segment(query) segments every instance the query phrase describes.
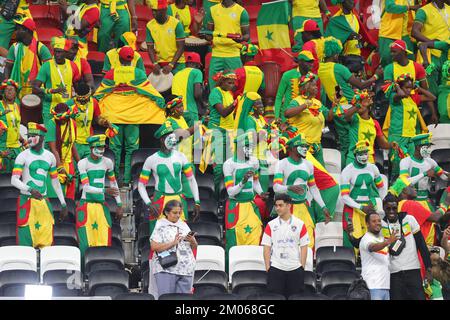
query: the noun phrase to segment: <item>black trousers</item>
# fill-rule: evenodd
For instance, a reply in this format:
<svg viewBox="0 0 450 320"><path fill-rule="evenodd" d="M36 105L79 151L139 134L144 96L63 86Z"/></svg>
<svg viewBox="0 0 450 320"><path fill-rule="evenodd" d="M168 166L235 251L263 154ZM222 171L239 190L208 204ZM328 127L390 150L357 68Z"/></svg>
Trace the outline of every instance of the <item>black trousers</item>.
<svg viewBox="0 0 450 320"><path fill-rule="evenodd" d="M391 273L390 280L390 300L425 300L425 297L420 269L412 269L414 270L399 271L401 272Z"/></svg>
<svg viewBox="0 0 450 320"><path fill-rule="evenodd" d="M271 292L283 295L287 298L292 295L302 293L304 290L304 273L303 269L299 267L300 268L290 271L284 271L271 266L268 272L268 279L267 288L269 292Z"/></svg>

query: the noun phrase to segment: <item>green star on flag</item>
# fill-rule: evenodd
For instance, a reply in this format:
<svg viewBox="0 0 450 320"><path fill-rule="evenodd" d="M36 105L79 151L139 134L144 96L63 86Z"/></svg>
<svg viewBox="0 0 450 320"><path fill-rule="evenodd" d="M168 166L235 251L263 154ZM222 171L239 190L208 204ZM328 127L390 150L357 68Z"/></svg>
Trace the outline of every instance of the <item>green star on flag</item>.
<svg viewBox="0 0 450 320"><path fill-rule="evenodd" d="M38 230L39 230L41 226L38 221L37 223L36 221L35 225L35 229Z"/></svg>
<svg viewBox="0 0 450 320"><path fill-rule="evenodd" d="M409 115L409 119L411 119L415 117L416 113L413 109L407 112Z"/></svg>
<svg viewBox="0 0 450 320"><path fill-rule="evenodd" d="M270 41L271 41L275 40L273 38L273 33L275 32L270 32L268 29L265 37L265 38Z"/></svg>
<svg viewBox="0 0 450 320"><path fill-rule="evenodd" d="M251 227L248 225L244 228L246 234L247 233L251 233L252 231L252 227Z"/></svg>
<svg viewBox="0 0 450 320"><path fill-rule="evenodd" d="M92 223L92 226L93 230L98 230L98 225L96 221L95 221L93 225Z"/></svg>
<svg viewBox="0 0 450 320"><path fill-rule="evenodd" d="M371 133L369 129L368 128L367 132L363 132L364 138L365 139L369 141L371 141L371 138L374 134Z"/></svg>
<svg viewBox="0 0 450 320"><path fill-rule="evenodd" d="M70 146L70 142L71 141L67 140L65 141L64 141L62 145L67 148Z"/></svg>

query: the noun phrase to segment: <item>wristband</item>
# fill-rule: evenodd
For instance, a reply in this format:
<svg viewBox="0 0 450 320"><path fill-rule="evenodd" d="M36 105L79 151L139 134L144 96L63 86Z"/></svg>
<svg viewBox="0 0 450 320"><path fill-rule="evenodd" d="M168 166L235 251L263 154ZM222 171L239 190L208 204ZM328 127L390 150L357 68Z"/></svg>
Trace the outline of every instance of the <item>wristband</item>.
<svg viewBox="0 0 450 320"><path fill-rule="evenodd" d="M63 204L61 204L62 209L63 208L66 208L67 206L67 204L65 203Z"/></svg>
<svg viewBox="0 0 450 320"><path fill-rule="evenodd" d="M123 203L122 205L122 202L121 202L117 203L118 208L119 207L122 207Z"/></svg>
<svg viewBox="0 0 450 320"><path fill-rule="evenodd" d="M199 205L200 207L200 200L195 200L195 205Z"/></svg>
<svg viewBox="0 0 450 320"><path fill-rule="evenodd" d="M423 174L425 178L427 176L427 172L425 172Z"/></svg>
<svg viewBox="0 0 450 320"><path fill-rule="evenodd" d="M151 206L151 202L147 202L149 203L146 203L147 206Z"/></svg>

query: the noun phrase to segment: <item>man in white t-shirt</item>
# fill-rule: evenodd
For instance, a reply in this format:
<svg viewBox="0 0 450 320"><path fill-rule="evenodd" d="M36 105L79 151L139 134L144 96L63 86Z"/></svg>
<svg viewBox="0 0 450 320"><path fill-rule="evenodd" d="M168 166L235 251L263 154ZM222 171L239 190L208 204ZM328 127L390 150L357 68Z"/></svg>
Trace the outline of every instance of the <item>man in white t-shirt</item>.
<svg viewBox="0 0 450 320"><path fill-rule="evenodd" d="M288 297L294 294L302 293L304 288L304 268L306 264L307 256L307 248L310 240L304 222L291 214L292 198L286 194L278 194L275 196L274 207L278 215L278 217L268 223L264 231L261 243L264 247L264 258L266 269L268 273L268 282L267 287L269 292L277 293Z"/></svg>
<svg viewBox="0 0 450 320"><path fill-rule="evenodd" d="M370 291L372 300L390 300L389 290L390 286L389 255L388 248L390 244L397 240L396 233L393 233L386 241L381 232L381 219L378 213L372 210L367 213L365 219L368 230L361 240L359 246L361 258L362 270L362 277L365 280Z"/></svg>
<svg viewBox="0 0 450 320"><path fill-rule="evenodd" d="M396 243L390 251L390 294L391 300L425 300L425 296L423 288L420 262L418 256L418 249L420 253L426 269L427 278L431 280L431 265L430 254L417 221L412 215L407 215L406 212L398 212L398 199L389 192L383 202L383 207L386 215L382 222L382 233L385 239L388 239L393 232L396 231L398 239L403 238L405 242L404 248L399 247L395 248ZM402 181L394 183L393 187L396 187Z"/></svg>

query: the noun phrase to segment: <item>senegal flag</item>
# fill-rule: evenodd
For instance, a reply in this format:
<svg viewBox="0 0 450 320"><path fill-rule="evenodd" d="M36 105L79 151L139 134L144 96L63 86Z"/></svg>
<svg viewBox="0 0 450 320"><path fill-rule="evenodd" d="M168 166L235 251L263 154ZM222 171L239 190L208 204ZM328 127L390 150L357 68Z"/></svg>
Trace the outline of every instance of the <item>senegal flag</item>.
<svg viewBox="0 0 450 320"><path fill-rule="evenodd" d="M261 50L285 48L290 48L291 46L289 34L289 28L288 24L289 20L288 7L288 2L285 0L270 2L261 4L262 5L257 18L257 30L259 46Z"/></svg>

